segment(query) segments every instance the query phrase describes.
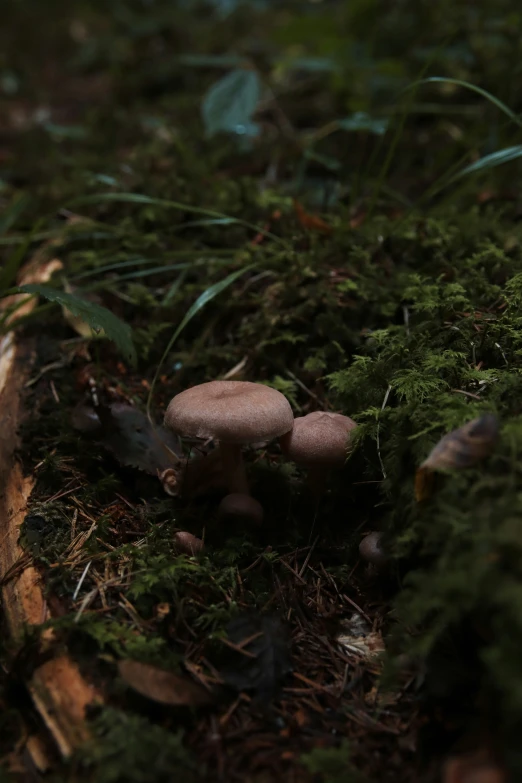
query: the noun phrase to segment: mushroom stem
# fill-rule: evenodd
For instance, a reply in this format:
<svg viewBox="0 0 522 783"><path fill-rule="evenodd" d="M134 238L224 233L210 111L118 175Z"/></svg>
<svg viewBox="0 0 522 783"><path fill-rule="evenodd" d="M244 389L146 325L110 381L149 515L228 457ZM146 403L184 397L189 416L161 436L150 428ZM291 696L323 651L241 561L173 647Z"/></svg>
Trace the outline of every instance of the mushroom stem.
<svg viewBox="0 0 522 783"><path fill-rule="evenodd" d="M220 445L221 456L223 468L223 473L230 493L239 493L249 495L249 488L244 464L241 451L241 446L237 444L223 443L221 440Z"/></svg>
<svg viewBox="0 0 522 783"><path fill-rule="evenodd" d="M316 503L320 500L325 491L328 477L328 469L321 465L317 466L311 466L307 468L307 486Z"/></svg>

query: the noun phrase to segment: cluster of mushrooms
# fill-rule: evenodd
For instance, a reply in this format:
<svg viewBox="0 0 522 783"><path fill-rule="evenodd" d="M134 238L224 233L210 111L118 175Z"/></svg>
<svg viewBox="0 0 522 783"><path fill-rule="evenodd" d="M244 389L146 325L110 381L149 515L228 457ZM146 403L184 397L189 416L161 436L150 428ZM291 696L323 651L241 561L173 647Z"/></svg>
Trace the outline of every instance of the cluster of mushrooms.
<svg viewBox="0 0 522 783"><path fill-rule="evenodd" d="M284 455L306 470L309 490L317 501L324 490L329 472L345 463L348 450L350 433L357 425L350 417L337 413L317 411L295 419L287 398L277 390L260 383L224 380L217 380L194 386L178 394L171 400L165 415L165 427L182 437L217 442L222 473L228 493L219 504L218 513L220 519L232 519L256 525L262 524L264 512L261 504L251 496L242 455L242 446L264 443L277 439ZM360 547L361 555L370 562L380 563L384 558L380 541L381 534L374 532L364 538ZM189 533L177 533L178 537L189 537L178 542L186 550L194 554L203 544Z"/></svg>
<svg viewBox="0 0 522 783"><path fill-rule="evenodd" d="M240 518L259 525L263 518L263 508L250 494L242 453L242 446L268 442L278 438L283 454L307 470L309 486L315 496L320 496L329 470L345 463L349 433L357 424L348 417L337 413L315 412L295 419L289 402L279 391L265 385L251 382L218 380L192 387L175 396L169 404L165 417L165 426L181 437L197 438L206 441L211 439L218 442L223 476L229 493L222 500L218 512L220 517Z"/></svg>

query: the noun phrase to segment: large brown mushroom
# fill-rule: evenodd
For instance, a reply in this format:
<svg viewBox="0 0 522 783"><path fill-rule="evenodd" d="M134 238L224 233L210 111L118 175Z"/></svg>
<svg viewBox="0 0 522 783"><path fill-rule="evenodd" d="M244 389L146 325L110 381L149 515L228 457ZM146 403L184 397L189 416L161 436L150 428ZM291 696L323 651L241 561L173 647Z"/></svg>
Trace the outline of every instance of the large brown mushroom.
<svg viewBox="0 0 522 783"><path fill-rule="evenodd" d="M279 439L283 453L297 464L307 469L308 477L308 485L315 496L319 497L324 489L325 482L331 470L344 464L349 450L349 434L357 425L352 419L341 414L328 412L317 411L295 419L293 429Z"/></svg>
<svg viewBox="0 0 522 783"><path fill-rule="evenodd" d="M259 502L249 495L237 493L231 493L223 498L218 508L218 519L243 522L256 526L261 525L264 515L263 508Z"/></svg>
<svg viewBox="0 0 522 783"><path fill-rule="evenodd" d="M211 438L219 441L223 470L230 492L248 494L248 485L240 446L263 441L269 441L285 434L292 428L294 421L292 410L288 401L280 392L262 384L239 381L212 381L185 390L171 400L165 415L165 426L182 436L199 438L207 440Z"/></svg>

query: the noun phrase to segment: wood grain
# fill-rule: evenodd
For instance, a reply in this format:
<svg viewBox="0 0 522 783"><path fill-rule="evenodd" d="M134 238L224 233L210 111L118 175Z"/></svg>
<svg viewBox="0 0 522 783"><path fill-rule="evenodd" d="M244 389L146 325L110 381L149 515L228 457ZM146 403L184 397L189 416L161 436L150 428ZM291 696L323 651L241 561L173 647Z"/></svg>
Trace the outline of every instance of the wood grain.
<svg viewBox="0 0 522 783"><path fill-rule="evenodd" d="M34 476L25 476L16 455L20 446L18 431L23 418L23 389L30 375L34 360L34 343L12 331L0 339L0 580L2 604L11 647L15 649L22 639L26 626L39 626L50 616L45 599L40 576L28 555L19 546L19 531L27 511L27 506L35 481ZM102 699L93 686L84 679L75 662L63 650L52 657L52 633L46 632L46 643L51 656L46 662L35 669L27 686L35 706L61 755L66 758L88 735L85 718L87 706ZM45 283L61 264L57 259L47 260L40 251L20 275L19 284L34 282ZM30 312L37 302L31 298L18 310L15 317ZM2 309L14 303L11 298L0 303Z"/></svg>

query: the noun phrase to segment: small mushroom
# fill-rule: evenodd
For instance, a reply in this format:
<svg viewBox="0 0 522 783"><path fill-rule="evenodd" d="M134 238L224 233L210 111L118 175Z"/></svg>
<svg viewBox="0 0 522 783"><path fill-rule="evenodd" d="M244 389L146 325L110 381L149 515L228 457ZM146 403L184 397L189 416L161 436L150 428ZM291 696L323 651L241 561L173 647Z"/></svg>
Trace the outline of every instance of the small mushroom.
<svg viewBox="0 0 522 783"><path fill-rule="evenodd" d="M202 552L204 547L203 541L187 531L180 531L174 535L174 543L175 547L180 554L185 554L191 556L196 556Z"/></svg>
<svg viewBox="0 0 522 783"><path fill-rule="evenodd" d="M507 778L505 772L491 759L487 755L484 751L477 751L477 752L448 759L444 765L442 777L443 783L506 783Z"/></svg>
<svg viewBox="0 0 522 783"><path fill-rule="evenodd" d="M257 526L261 525L263 520L264 512L261 504L249 495L238 493L232 493L223 498L218 508L218 518L244 522Z"/></svg>
<svg viewBox="0 0 522 783"><path fill-rule="evenodd" d="M293 429L280 439L281 448L284 454L298 464L306 468L308 475L308 484L316 499L322 494L326 480L332 469L343 465L349 450L349 434L357 425L352 419L341 414L328 412L317 411L295 419Z"/></svg>
<svg viewBox="0 0 522 783"><path fill-rule="evenodd" d="M179 435L204 439L212 438L219 441L223 471L230 493L248 494L249 490L240 446L279 437L291 430L294 422L292 410L287 399L277 390L261 384L239 381L212 381L185 390L171 400L165 415L165 425Z"/></svg>
<svg viewBox="0 0 522 783"><path fill-rule="evenodd" d="M360 555L363 559L376 566L382 566L388 561L388 557L382 546L382 533L377 531L372 531L363 538L359 545L359 551Z"/></svg>

